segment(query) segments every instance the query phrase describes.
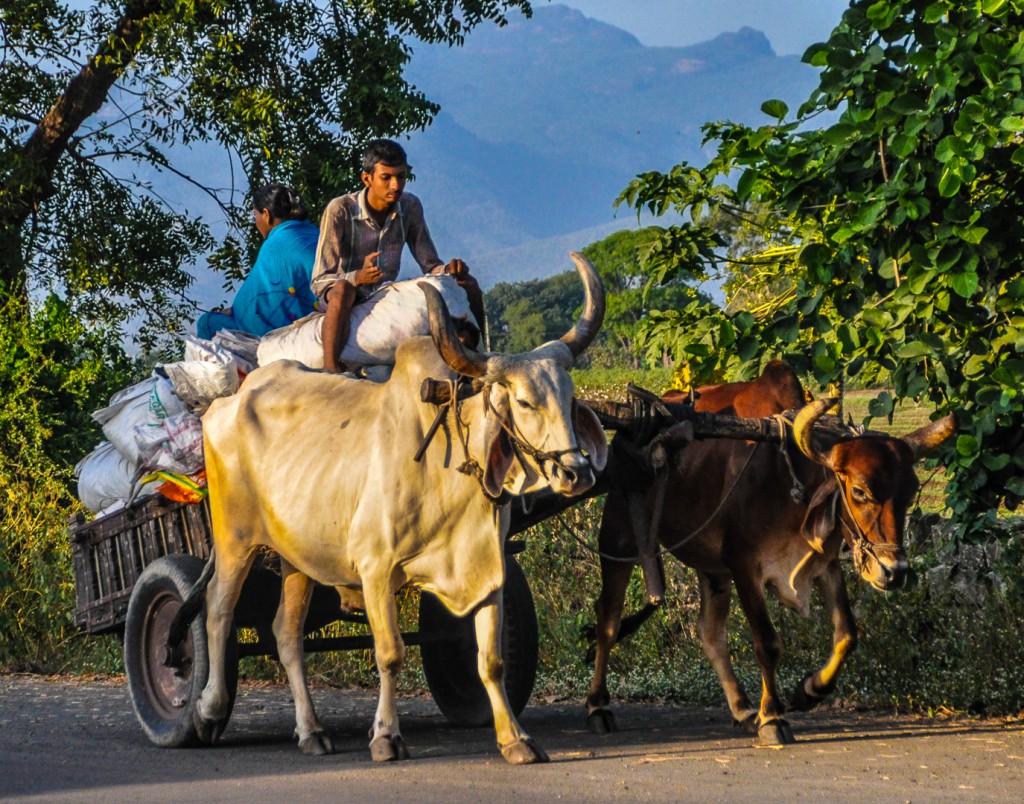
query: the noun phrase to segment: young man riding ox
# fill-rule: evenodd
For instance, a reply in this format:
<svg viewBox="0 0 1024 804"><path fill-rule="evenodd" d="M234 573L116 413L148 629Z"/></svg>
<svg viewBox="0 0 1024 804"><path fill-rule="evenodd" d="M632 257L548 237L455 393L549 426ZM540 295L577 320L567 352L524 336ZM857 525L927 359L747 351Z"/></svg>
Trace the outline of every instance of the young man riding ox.
<svg viewBox="0 0 1024 804"><path fill-rule="evenodd" d="M402 250L407 243L424 274L451 274L467 294L471 310L479 326L483 327L484 315L482 290L461 259L453 259L446 266L439 257L425 222L422 204L416 196L405 192L410 170L404 149L392 140L378 139L370 142L364 151L361 178L364 189L333 199L328 205L321 219L320 233L311 287L325 313L322 334L325 370L336 372L342 370L340 355L349 335L351 311L354 305L366 300L382 283L394 281L398 277Z"/></svg>

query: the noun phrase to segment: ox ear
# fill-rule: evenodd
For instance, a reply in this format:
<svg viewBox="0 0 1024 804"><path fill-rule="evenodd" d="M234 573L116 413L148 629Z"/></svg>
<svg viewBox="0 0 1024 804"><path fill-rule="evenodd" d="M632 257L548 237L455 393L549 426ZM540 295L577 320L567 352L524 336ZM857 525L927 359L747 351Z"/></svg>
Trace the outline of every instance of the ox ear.
<svg viewBox="0 0 1024 804"><path fill-rule="evenodd" d="M491 401L492 415L487 418L484 435L486 461L482 483L485 493L492 498L497 498L501 495L506 479L515 459L515 455L503 425L509 422L509 409L507 393L493 393L498 389L493 386L484 392L491 393Z"/></svg>
<svg viewBox="0 0 1024 804"><path fill-rule="evenodd" d="M507 475L513 464L514 454L507 436L503 430L499 430L490 442L490 446L487 452L487 459L482 483L485 492L489 497L496 499L501 495Z"/></svg>
<svg viewBox="0 0 1024 804"><path fill-rule="evenodd" d="M574 428L578 445L587 455L595 472L601 472L607 464L608 450L606 435L595 413L588 407L577 400L574 405Z"/></svg>
<svg viewBox="0 0 1024 804"><path fill-rule="evenodd" d="M817 488L809 504L800 532L812 548L819 553L825 553L825 543L836 527L836 494L838 487L835 478L830 478Z"/></svg>

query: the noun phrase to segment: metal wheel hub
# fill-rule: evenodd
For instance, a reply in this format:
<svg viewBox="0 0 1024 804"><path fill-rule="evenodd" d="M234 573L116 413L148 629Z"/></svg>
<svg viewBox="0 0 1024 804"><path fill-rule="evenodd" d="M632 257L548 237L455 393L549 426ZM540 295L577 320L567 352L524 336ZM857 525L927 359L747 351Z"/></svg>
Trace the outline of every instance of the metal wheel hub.
<svg viewBox="0 0 1024 804"><path fill-rule="evenodd" d="M187 634L184 643L170 656L166 644L171 623L182 603L174 594L166 593L155 598L150 605L142 641L143 649L143 680L150 699L157 710L168 719L176 718L178 711L187 705L191 691L191 678L193 659L192 633Z"/></svg>

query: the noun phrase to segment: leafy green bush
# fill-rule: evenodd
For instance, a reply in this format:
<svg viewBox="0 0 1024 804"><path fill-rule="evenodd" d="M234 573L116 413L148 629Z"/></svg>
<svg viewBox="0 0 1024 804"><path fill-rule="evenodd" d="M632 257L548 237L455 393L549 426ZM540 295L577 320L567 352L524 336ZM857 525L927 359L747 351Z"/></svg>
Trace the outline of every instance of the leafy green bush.
<svg viewBox="0 0 1024 804"><path fill-rule="evenodd" d="M73 495L71 465L102 438L88 413L101 406L112 391L128 382L132 362L99 332L90 332L72 319L64 305L51 298L30 318L22 306L11 301L0 309L0 487L3 508L0 523L0 668L23 668L46 671L108 671L118 667L119 650L112 639L86 639L73 625L74 585L67 528L69 517L82 508Z"/></svg>

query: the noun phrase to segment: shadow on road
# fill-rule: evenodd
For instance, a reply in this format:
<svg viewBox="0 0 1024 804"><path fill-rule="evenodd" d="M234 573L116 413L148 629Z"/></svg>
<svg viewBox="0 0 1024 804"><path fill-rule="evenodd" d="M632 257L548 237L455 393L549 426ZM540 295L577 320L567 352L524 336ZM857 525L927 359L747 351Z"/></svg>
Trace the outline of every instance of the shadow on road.
<svg viewBox="0 0 1024 804"><path fill-rule="evenodd" d="M338 754L316 758L301 756L293 741L294 713L287 687L242 685L224 741L210 748L166 750L149 745L135 721L123 681L91 682L0 675L0 795L106 801L144 795L148 801L195 799L199 793L230 800L291 794L298 782L311 799L325 795L347 799L443 801L504 799L514 788L516 800L550 800L566 794L580 800L738 796L774 800L801 795L826 795L835 800L862 800L876 794L886 799L959 800L968 791L982 791L986 800L1018 800L1024 787L1024 735L1020 723L974 719L929 719L869 712L831 711L794 714L791 720L798 743L778 750L754 747L754 737L733 728L727 709L628 704L615 707L620 731L599 737L588 732L581 704L542 704L529 706L520 720L551 756L552 764L528 769L507 767L499 755L491 728L451 728L428 697L400 699L401 728L414 761L381 765L370 762L366 733L377 702L371 693L323 689L313 691L322 723L331 731Z"/></svg>

